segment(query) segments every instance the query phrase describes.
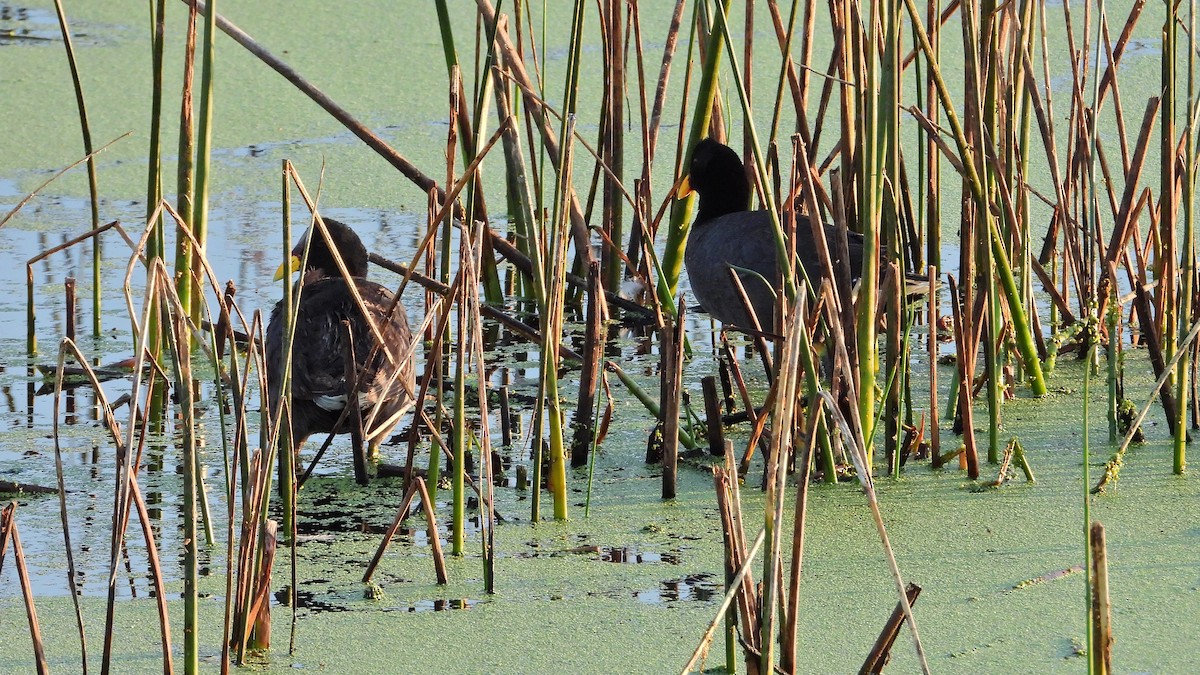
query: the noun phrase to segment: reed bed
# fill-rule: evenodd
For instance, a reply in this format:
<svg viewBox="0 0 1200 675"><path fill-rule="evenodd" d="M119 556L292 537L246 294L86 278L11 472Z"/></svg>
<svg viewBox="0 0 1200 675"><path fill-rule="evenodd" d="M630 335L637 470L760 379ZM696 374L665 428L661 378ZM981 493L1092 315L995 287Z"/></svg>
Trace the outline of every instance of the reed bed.
<svg viewBox="0 0 1200 675"><path fill-rule="evenodd" d="M662 499L674 499L676 473L711 455L725 547L726 598L684 673L698 666L710 638L724 624L727 670L735 670L739 644L749 673L803 670L796 648L809 482L855 480L867 496L898 605L863 672L878 672L904 623L921 667L928 671L908 586L891 549L875 491L875 480L913 470L919 460L979 479L984 461L997 466L1000 488L1012 462L1034 481L1019 439L1003 440L1005 399L1046 395L1057 356L1073 352L1097 369L1104 354L1110 444L1126 437L1093 491L1116 481L1124 453L1157 397L1173 439L1172 471L1182 474L1195 411L1195 145L1194 38L1178 41L1182 9L1172 4L1164 20L1162 95L1147 100L1135 136L1122 103L1119 66L1146 6L1138 1L1111 26L1106 5L1061 6L1069 43L1051 48L1046 35L1057 10L1043 2L904 2L749 3L739 26L731 2L675 2L666 35L644 35L641 2L572 3L568 25L552 28L534 6L478 0L474 41L456 35L446 2L435 4L447 71L445 166L423 172L327 94L207 4L185 0L179 160L174 200L162 190L160 128L165 119L163 56L174 36L161 1L151 4L153 92L146 221L136 243L116 221L102 226L94 200L89 232L29 259L29 354L37 353L31 265L62 249L88 241L97 257L114 229L130 248L124 292L136 362L126 419L105 399L89 353L68 336L58 346L57 392L69 359L88 376L116 452L108 608L101 668L111 666L115 588L127 524L136 512L156 571L158 551L138 481L147 435L175 432L186 512L182 669L199 668L196 551L219 541L207 500L225 500L226 583L222 669L271 646L272 575L290 553L294 651L298 493L308 475L291 455L289 406L267 407L263 316L240 307L234 289L220 285L204 252L209 223L215 68L219 29L305 93L429 197L422 243L409 261L371 260L403 276L397 298L415 281L425 290L424 322L414 334L423 366L404 467L404 496L362 579L367 584L419 499L440 584L448 582L441 537L454 557L467 556L467 523L477 509L483 588L495 593L496 467L492 443L517 444L532 474L529 519L538 521L548 495L554 520L570 518L570 495L599 452L612 408L611 372L644 405L662 437ZM812 223L818 268L783 265L774 335L758 333L754 345L723 333L713 343L723 372L703 379L704 420L688 414L689 296L679 281L694 205L659 177L682 178L698 140L737 132L757 205L770 213L778 259L794 261L799 213ZM529 342L538 354L529 433L513 438L507 388L495 391L492 350L500 336ZM606 355L617 322L649 336L659 360L658 393ZM294 209L313 233L325 232L319 202L290 163L282 167L283 258L290 256ZM1089 528L1089 621L1093 650L1109 652L1103 533ZM1119 410L1137 409L1126 394L1122 357L1131 348L1146 349L1158 382L1137 416L1122 431ZM197 451L200 414L218 415L225 485L211 493ZM596 43L607 74L595 110L582 107L580 64ZM57 3L77 93L93 196L97 191L93 151L62 3ZM156 572L164 673L176 666L161 574ZM669 90L684 99L674 144L660 140ZM552 71L544 54L547 30L565 30L566 66ZM847 229L861 233L865 252L858 280L846 269ZM302 289L284 280L286 354ZM765 512L760 535L749 545L743 501ZM756 451L762 456L762 491L742 488ZM733 351L754 348L764 364L748 376ZM1070 62L1069 87L1051 88L1051 63ZM201 414L196 398L202 382L220 404ZM937 361L954 360L950 386L940 389ZM21 561L11 506L2 527ZM566 342L576 322L585 326L581 354ZM365 484L372 470L359 448L354 475ZM504 194L490 192L484 169L503 175ZM191 100L198 45L201 81L198 111ZM93 280L94 331L99 333L99 276ZM829 50L814 47L818 30L836 36ZM765 8L774 30L753 40ZM1162 158L1157 185L1152 185L1154 141ZM173 275L166 260L168 236L174 237ZM63 500L64 547L73 551ZM656 72L648 44L663 45ZM914 354L928 359L928 378L914 364ZM773 90L771 110L754 105ZM59 498L67 491L59 459ZM823 223L839 226L829 241ZM610 406L601 416L601 386Z"/></svg>

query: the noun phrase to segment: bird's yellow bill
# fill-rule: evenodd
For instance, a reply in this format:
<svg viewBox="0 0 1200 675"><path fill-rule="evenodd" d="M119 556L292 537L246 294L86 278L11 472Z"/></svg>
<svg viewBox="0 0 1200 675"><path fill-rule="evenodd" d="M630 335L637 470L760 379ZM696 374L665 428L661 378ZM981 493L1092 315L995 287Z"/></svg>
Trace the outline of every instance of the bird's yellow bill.
<svg viewBox="0 0 1200 675"><path fill-rule="evenodd" d="M690 183L690 177L685 175L676 192L675 198L681 200L693 193L694 191Z"/></svg>
<svg viewBox="0 0 1200 675"><path fill-rule="evenodd" d="M284 279L285 277L300 271L301 260L298 256L292 255L289 260L279 266L274 275L273 280L278 281Z"/></svg>

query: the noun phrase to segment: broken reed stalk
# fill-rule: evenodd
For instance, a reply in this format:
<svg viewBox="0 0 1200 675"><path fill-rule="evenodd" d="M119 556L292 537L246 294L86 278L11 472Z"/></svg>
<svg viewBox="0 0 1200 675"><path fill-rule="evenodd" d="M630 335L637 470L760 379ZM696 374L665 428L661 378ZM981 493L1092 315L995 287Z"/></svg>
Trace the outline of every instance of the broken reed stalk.
<svg viewBox="0 0 1200 675"><path fill-rule="evenodd" d="M672 319L668 319L660 333L663 338L660 342L662 378L661 392L663 436L663 476L662 499L675 499L676 493L679 435L680 427L679 421L682 390L682 377L684 364L686 339L684 329L686 318L686 304L682 297L677 302L677 315Z"/></svg>
<svg viewBox="0 0 1200 675"><path fill-rule="evenodd" d="M938 369L940 352L939 345L939 326L940 295L938 291L938 280L937 265L931 264L928 268L928 286L929 292L927 329L928 327L929 405L928 411L929 419L931 468L938 469L942 467L941 454L938 385ZM930 208L935 208L931 203Z"/></svg>
<svg viewBox="0 0 1200 675"><path fill-rule="evenodd" d="M64 281L64 290L65 336L72 341L76 341L76 323L77 313L76 290L76 282L74 276L68 276Z"/></svg>
<svg viewBox="0 0 1200 675"><path fill-rule="evenodd" d="M13 501L0 511L0 569L2 569L5 552L11 543L13 554L26 611L34 653L34 660L38 675L49 675L50 669L46 656L35 606L33 592L15 518L17 502Z"/></svg>
<svg viewBox="0 0 1200 675"><path fill-rule="evenodd" d="M601 376L606 402L604 416L599 429L592 434L592 443L589 454L590 460L588 466L587 489L584 507L584 517L587 518L590 514L591 498L598 447L604 438L614 414L614 401L606 373L602 371ZM600 397L596 396L595 409L592 415L593 419L600 417Z"/></svg>
<svg viewBox="0 0 1200 675"><path fill-rule="evenodd" d="M588 464L589 452L595 438L595 411L598 395L598 386L603 358L603 350L606 337L604 323L607 311L604 301L600 262L595 260L588 267L588 303L585 320L584 356L580 377L578 401L572 425L574 429L571 448L571 464L574 469Z"/></svg>
<svg viewBox="0 0 1200 675"><path fill-rule="evenodd" d="M1088 646L1089 672L1101 675L1106 675L1112 671L1112 648L1111 607L1109 592L1105 528L1101 522L1097 521L1090 525L1091 593L1091 640Z"/></svg>
<svg viewBox="0 0 1200 675"><path fill-rule="evenodd" d="M380 542L372 559L368 564L362 578L364 584L369 583L383 556L399 528L408 517L412 502L416 495L418 489L415 480L410 482L402 498L392 523L386 531Z"/></svg>
<svg viewBox="0 0 1200 675"><path fill-rule="evenodd" d="M424 479L416 478L415 481L427 523L427 531L435 567L435 572L438 585L444 585L448 583L448 577L433 504Z"/></svg>
<svg viewBox="0 0 1200 675"><path fill-rule="evenodd" d="M961 421L964 452L968 477L973 480L978 479L979 474L978 457L975 438L971 394L971 387L973 380L973 367L974 359L969 356L969 341L963 327L965 310L960 305L957 285L953 276L948 274L948 280L955 335L958 392L956 398Z"/></svg>
<svg viewBox="0 0 1200 675"><path fill-rule="evenodd" d="M709 375L702 378L701 383L705 407L707 438L711 456L721 456L724 451L725 440L721 404L717 390L716 380L714 376Z"/></svg>
<svg viewBox="0 0 1200 675"><path fill-rule="evenodd" d="M859 671L860 675L874 675L882 672L889 659L892 646L899 633L905 618L903 607L898 603L886 622L882 630ZM906 589L906 597L910 606L914 604L922 591L921 587L910 582Z"/></svg>

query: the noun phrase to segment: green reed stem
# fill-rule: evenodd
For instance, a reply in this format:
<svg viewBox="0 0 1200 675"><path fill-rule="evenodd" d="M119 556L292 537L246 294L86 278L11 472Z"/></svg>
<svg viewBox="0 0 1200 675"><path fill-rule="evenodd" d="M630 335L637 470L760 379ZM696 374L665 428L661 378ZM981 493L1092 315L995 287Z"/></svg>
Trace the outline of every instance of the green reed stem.
<svg viewBox="0 0 1200 675"><path fill-rule="evenodd" d="M1177 50L1178 2L1167 3L1162 36L1162 91L1160 113L1161 165L1159 199L1159 234L1154 277L1159 281L1156 293L1161 299L1159 306L1161 314L1163 360L1171 360L1176 347L1174 292L1176 281L1175 259L1176 239L1176 203L1175 199L1176 165L1175 161L1177 89L1176 84Z"/></svg>
<svg viewBox="0 0 1200 675"><path fill-rule="evenodd" d="M1095 357L1096 343L1092 341L1088 349L1088 358L1084 368L1082 428L1083 496L1083 530L1085 549L1085 605L1086 645L1092 645L1091 598L1092 588L1090 522L1090 491L1089 468L1090 457L1089 446L1089 415L1091 364ZM1088 658L1088 672L1093 674L1093 659Z"/></svg>
<svg viewBox="0 0 1200 675"><path fill-rule="evenodd" d="M93 146L83 90L73 46L69 24L61 0L55 0L55 8L72 78L80 121L81 133L86 155L88 155L87 166L91 213L91 228L94 230L100 226L98 184L97 173L93 151ZM97 236L93 241L92 279L93 293L93 337L99 340L101 333L102 286L101 277L103 252L101 239Z"/></svg>
<svg viewBox="0 0 1200 675"><path fill-rule="evenodd" d="M197 136L194 203L190 225L198 244L191 261L193 271L198 271L200 266L199 259L204 256L208 226L210 175L210 162L213 123L214 53L217 30L216 26L217 0L209 0L207 6L202 54L201 84ZM196 284L193 288L192 304L189 309L192 320L198 325L202 300L201 289Z"/></svg>
<svg viewBox="0 0 1200 675"><path fill-rule="evenodd" d="M288 160L282 160L281 171L281 224L283 248L282 258L286 271L282 280L283 343L281 347L284 364L280 371L280 380L275 407L270 410L270 417L275 426L267 426L279 439L274 445L277 455L283 532L290 534L293 530L293 517L296 505L296 465L295 440L292 435L291 412L292 373L291 364L294 344L296 313L298 309L297 298L293 297L293 276L291 272L292 242L290 181L291 165ZM250 490L248 456L242 455L243 500ZM311 234L308 239L311 246Z"/></svg>
<svg viewBox="0 0 1200 675"><path fill-rule="evenodd" d="M195 171L195 138L193 100L193 85L195 66L195 48L197 9L195 5L190 3L185 45L183 81L180 110L176 197L176 209L185 225L191 221L194 201ZM177 227L176 238L176 250L174 271L176 283L176 292L181 304L190 315L192 287L189 281L189 272L192 268L193 249L189 239Z"/></svg>
<svg viewBox="0 0 1200 675"><path fill-rule="evenodd" d="M1118 332L1119 324L1120 307L1116 283L1110 285L1111 291L1111 297L1106 318L1108 338L1107 349L1107 371L1108 397L1107 406L1109 434L1109 444L1115 444L1119 440L1118 425L1118 405L1119 357L1121 336Z"/></svg>
<svg viewBox="0 0 1200 675"><path fill-rule="evenodd" d="M196 470L197 448L195 411L190 348L191 339L185 317L172 313L172 337L169 341L172 353L172 361L175 378L175 391L180 408L181 418L180 422L183 482L184 517L183 521L184 571L184 672L189 675L199 672L199 614L197 542L196 534L198 477Z"/></svg>
<svg viewBox="0 0 1200 675"><path fill-rule="evenodd" d="M1195 86L1196 68L1196 1L1192 0L1189 6L1188 55L1187 61L1188 79L1188 102L1184 133L1186 138L1182 196L1183 204L1183 249L1180 253L1179 276L1181 280L1178 325L1180 342L1184 339L1187 329L1191 322L1196 259L1195 232L1196 164L1195 122L1198 108ZM1182 475L1186 468L1186 445L1189 440L1187 419L1191 349L1184 349L1184 353L1178 364L1175 377L1177 416L1173 441L1173 473Z"/></svg>
<svg viewBox="0 0 1200 675"><path fill-rule="evenodd" d="M165 31L165 0L158 0L150 5L151 23L153 27L151 52L152 82L147 181L146 214L148 221L160 209L159 204L162 198L161 124L162 120L164 35ZM148 275L152 273L152 261L165 255L164 225L160 216L154 221L154 230L149 239L146 251ZM151 318L150 329L152 338L150 345L151 352L156 359L162 356L162 326L157 313ZM162 410L163 406L153 405L151 414Z"/></svg>

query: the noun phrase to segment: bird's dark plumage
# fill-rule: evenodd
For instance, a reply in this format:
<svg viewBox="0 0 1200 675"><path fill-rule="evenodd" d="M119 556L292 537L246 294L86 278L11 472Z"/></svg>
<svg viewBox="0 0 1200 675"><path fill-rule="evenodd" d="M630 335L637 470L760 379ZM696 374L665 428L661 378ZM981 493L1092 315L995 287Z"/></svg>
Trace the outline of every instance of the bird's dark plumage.
<svg viewBox="0 0 1200 675"><path fill-rule="evenodd" d="M749 329L752 324L729 274L729 268L739 268L738 275L763 330L774 333L774 290L781 285L774 231L768 212L764 210L749 211L750 185L741 161L734 150L711 139L705 139L696 144L686 183L699 194L699 209L685 248L685 263L693 295L704 310L723 323ZM818 279L822 273L808 217L797 214L795 233L796 257L810 279ZM862 238L858 233L848 232L851 276L858 278L862 268ZM834 226L825 225L827 241L834 241Z"/></svg>
<svg viewBox="0 0 1200 675"><path fill-rule="evenodd" d="M332 432L348 401L356 399L362 413L366 440L374 450L414 402L414 372L410 345L412 338L403 307L397 304L389 316L394 296L387 288L367 280L367 252L358 236L345 224L327 218L323 220L351 279L343 278L323 237L312 227L306 237L313 237L306 268L297 287L301 295L293 340L291 389L293 458L310 434ZM273 308L266 334L267 376L272 410L278 401L285 362L282 301ZM356 396L352 396L345 378L347 332L353 337L355 363L359 366L360 380ZM304 237L293 251L293 265L297 268L306 244ZM337 434L354 432L348 420L336 428ZM381 349L366 317L372 321L383 339ZM363 301L360 309L350 290L352 284Z"/></svg>

